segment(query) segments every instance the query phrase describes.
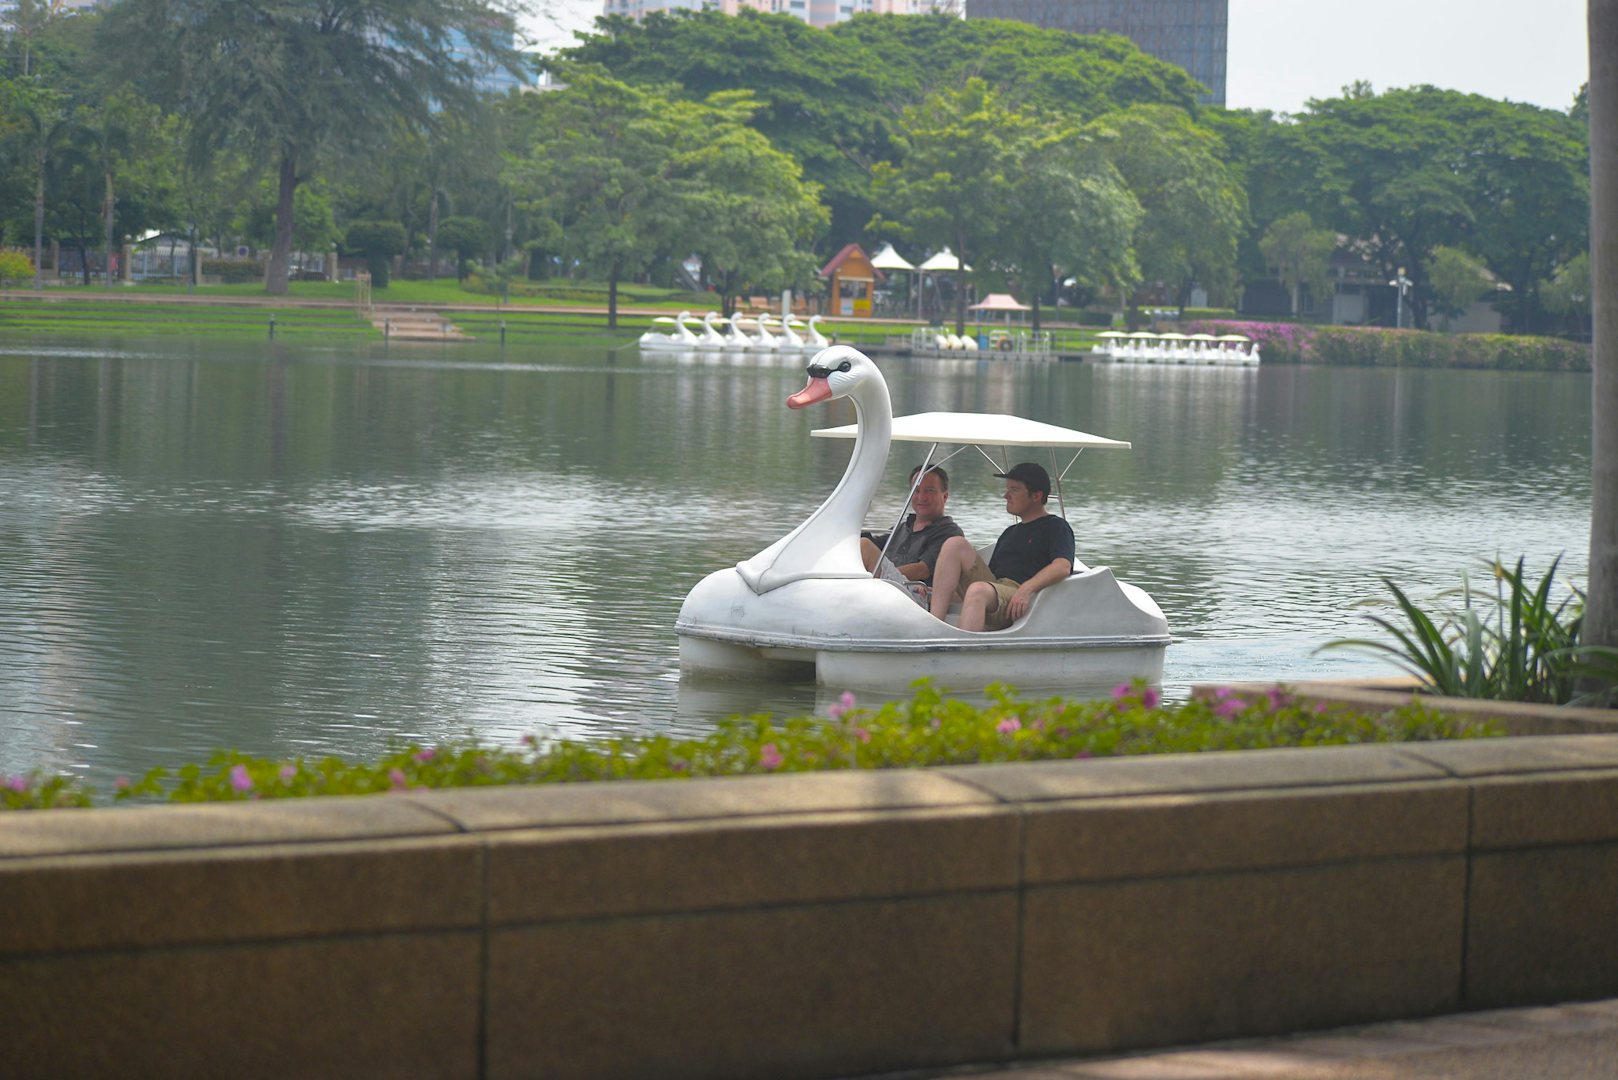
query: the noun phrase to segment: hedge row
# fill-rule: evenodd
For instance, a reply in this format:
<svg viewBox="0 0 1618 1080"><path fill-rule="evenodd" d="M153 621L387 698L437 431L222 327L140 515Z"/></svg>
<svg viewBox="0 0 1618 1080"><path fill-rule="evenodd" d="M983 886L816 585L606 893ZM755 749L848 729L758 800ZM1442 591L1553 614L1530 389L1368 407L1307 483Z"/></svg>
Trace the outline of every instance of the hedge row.
<svg viewBox="0 0 1618 1080"><path fill-rule="evenodd" d="M1222 321L1204 321L1187 325L1187 332L1242 333L1258 342L1265 362L1322 364L1332 366L1371 366L1544 371L1590 371L1591 359L1589 346L1554 338L1490 334L1451 334L1381 328Z"/></svg>

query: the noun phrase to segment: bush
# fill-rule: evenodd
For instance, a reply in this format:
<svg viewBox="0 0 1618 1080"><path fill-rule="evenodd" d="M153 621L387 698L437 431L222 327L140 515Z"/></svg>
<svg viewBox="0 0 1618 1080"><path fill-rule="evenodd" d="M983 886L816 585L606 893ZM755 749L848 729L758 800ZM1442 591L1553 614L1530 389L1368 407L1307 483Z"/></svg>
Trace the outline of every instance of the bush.
<svg viewBox="0 0 1618 1080"><path fill-rule="evenodd" d="M259 260L223 259L205 259L201 261L200 273L205 277L217 278L221 283L230 284L262 281L265 273L265 264Z"/></svg>
<svg viewBox="0 0 1618 1080"><path fill-rule="evenodd" d="M12 251L0 251L0 287L4 287L9 283L16 284L32 280L35 270L31 258L22 252Z"/></svg>
<svg viewBox="0 0 1618 1080"><path fill-rule="evenodd" d="M173 772L157 768L137 783L120 782L116 798L155 797L182 803L399 791L433 788L630 779L662 779L861 768L891 768L1352 743L1444 739L1497 733L1492 728L1454 720L1414 704L1374 716L1338 706L1297 702L1280 689L1249 699L1227 691L1180 705L1163 705L1156 690L1139 683L1120 687L1106 701L1023 700L1006 687L991 687L986 707L952 699L923 680L911 700L864 709L848 693L827 714L776 721L768 715L732 716L703 738L675 739L663 734L625 736L599 742L525 740L522 749L491 748L473 743L401 747L376 761L351 763L335 757L278 761L228 751ZM12 777L6 807L85 804L89 794L65 781ZM46 783L65 785L46 797Z"/></svg>
<svg viewBox="0 0 1618 1080"><path fill-rule="evenodd" d="M1263 360L1286 363L1315 363L1336 366L1375 366L1546 371L1590 371L1590 347L1556 338L1487 334L1450 334L1366 327L1314 326L1293 323L1205 321L1187 324L1186 333L1244 334L1259 343Z"/></svg>

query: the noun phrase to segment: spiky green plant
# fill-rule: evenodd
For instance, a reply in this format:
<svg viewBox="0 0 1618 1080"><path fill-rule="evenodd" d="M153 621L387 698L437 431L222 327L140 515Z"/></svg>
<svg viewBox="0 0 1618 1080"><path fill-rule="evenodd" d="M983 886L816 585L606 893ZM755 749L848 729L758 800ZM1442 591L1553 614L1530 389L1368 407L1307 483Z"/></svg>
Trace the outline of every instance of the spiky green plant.
<svg viewBox="0 0 1618 1080"><path fill-rule="evenodd" d="M1558 556L1537 583L1529 581L1521 556L1512 568L1495 559L1488 563L1495 587L1492 601L1473 589L1469 575L1463 575L1460 609L1434 617L1421 610L1393 580L1383 577L1407 625L1374 615L1368 617L1394 640L1342 639L1330 642L1323 648L1352 648L1388 656L1401 668L1418 678L1433 694L1537 703L1611 705L1618 682L1618 649L1581 644L1585 594L1573 584L1557 589Z"/></svg>

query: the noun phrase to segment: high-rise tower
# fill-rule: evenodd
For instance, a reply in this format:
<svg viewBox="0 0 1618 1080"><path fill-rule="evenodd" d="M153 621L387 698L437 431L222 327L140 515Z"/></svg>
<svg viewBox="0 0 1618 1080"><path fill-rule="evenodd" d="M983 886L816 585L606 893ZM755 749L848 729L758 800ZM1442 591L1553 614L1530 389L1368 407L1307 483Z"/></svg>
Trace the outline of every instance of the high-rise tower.
<svg viewBox="0 0 1618 1080"><path fill-rule="evenodd" d="M966 17L1018 20L1042 27L1084 34L1112 32L1131 38L1144 52L1181 67L1209 90L1199 100L1220 105L1225 103L1228 23L1228 0L967 0Z"/></svg>

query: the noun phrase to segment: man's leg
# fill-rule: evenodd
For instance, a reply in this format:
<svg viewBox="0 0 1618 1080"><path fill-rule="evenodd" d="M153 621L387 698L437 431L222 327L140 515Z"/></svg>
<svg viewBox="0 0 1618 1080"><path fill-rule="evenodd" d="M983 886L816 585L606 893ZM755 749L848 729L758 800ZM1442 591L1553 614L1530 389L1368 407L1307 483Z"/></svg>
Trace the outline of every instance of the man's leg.
<svg viewBox="0 0 1618 1080"><path fill-rule="evenodd" d="M860 537L860 548L863 565L868 572L874 571L878 559L881 555L881 550L869 539L865 537Z"/></svg>
<svg viewBox="0 0 1618 1080"><path fill-rule="evenodd" d="M998 595L994 585L977 580L968 586L962 601L962 608L958 625L960 629L975 632L984 630L987 620L988 613L994 611L998 603Z"/></svg>
<svg viewBox="0 0 1618 1080"><path fill-rule="evenodd" d="M950 606L954 601L963 581L970 580L973 567L980 559L976 550L964 537L950 537L943 545L934 569L930 609L935 618L945 620Z"/></svg>

